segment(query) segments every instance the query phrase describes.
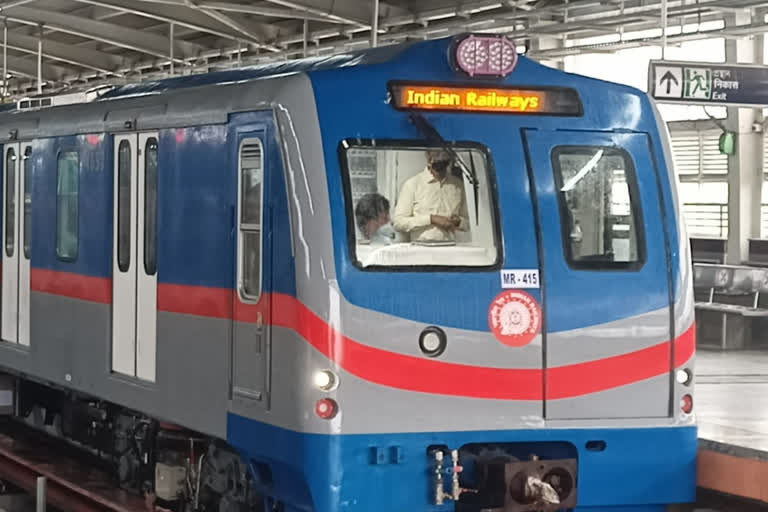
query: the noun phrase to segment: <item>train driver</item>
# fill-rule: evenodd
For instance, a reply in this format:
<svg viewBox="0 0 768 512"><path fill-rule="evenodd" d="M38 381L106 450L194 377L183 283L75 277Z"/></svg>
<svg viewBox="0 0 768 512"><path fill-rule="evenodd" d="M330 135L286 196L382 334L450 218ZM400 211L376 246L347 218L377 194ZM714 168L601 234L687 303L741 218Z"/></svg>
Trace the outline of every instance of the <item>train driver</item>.
<svg viewBox="0 0 768 512"><path fill-rule="evenodd" d="M461 178L453 175L450 171L453 163L451 155L442 150L427 150L426 155L427 163L425 169L407 180L403 185L396 203L393 222L395 230L410 235L410 240L422 242L455 241L457 230L467 231L469 225L467 208L463 182Z"/></svg>
<svg viewBox="0 0 768 512"><path fill-rule="evenodd" d="M369 193L360 198L355 208L355 215L358 227L363 236L369 241L371 245L387 245L391 244L395 235L394 231L390 223L390 203L385 197L377 193Z"/></svg>

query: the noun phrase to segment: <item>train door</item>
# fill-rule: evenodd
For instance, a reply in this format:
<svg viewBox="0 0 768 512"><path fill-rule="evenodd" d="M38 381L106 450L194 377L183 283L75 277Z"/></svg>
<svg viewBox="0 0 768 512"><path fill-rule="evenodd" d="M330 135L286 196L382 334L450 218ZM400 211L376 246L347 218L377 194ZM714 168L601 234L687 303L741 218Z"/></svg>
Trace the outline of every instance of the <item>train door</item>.
<svg viewBox="0 0 768 512"><path fill-rule="evenodd" d="M672 333L668 244L664 229L658 177L646 134L627 133L525 130L530 170L535 184L539 223L542 233L543 282L545 290L545 414L548 419L663 417L670 413L672 363L670 337Z"/></svg>
<svg viewBox="0 0 768 512"><path fill-rule="evenodd" d="M157 206L157 160L158 138L157 133L114 135L113 236L113 291L112 314L112 370L117 373L153 382L155 378L156 362L157 273L156 262Z"/></svg>
<svg viewBox="0 0 768 512"><path fill-rule="evenodd" d="M1 328L3 341L28 346L30 342L29 335L30 325L30 225L32 153L32 143L5 144L3 192L3 238L4 242L2 261L2 303L0 307L2 314Z"/></svg>
<svg viewBox="0 0 768 512"><path fill-rule="evenodd" d="M268 136L267 126L252 125L239 128L237 135L237 174L238 178L236 262L237 266L237 289L234 308L235 313L233 333L232 386L233 399L238 399L246 404L269 408L270 323L271 313L269 295L271 288L271 196L268 192L273 183L272 174L278 171L270 163L274 159L268 158L275 149Z"/></svg>

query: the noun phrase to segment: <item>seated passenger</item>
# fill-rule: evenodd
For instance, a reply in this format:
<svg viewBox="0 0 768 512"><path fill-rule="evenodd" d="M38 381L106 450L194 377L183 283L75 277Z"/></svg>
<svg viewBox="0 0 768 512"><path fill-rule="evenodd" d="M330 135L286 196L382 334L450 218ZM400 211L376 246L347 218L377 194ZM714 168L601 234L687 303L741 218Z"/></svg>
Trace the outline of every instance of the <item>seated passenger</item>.
<svg viewBox="0 0 768 512"><path fill-rule="evenodd" d="M411 241L417 242L444 241L455 241L456 237L455 230L467 231L469 226L463 180L449 173L453 163L451 156L443 150L431 150L426 152L427 165L425 169L405 182L397 199L393 220L394 228L398 231L409 235Z"/></svg>
<svg viewBox="0 0 768 512"><path fill-rule="evenodd" d="M392 243L394 236L394 231L390 224L389 201L383 196L377 193L369 193L360 198L355 208L355 215L358 227L365 238L370 241L370 245L388 245Z"/></svg>

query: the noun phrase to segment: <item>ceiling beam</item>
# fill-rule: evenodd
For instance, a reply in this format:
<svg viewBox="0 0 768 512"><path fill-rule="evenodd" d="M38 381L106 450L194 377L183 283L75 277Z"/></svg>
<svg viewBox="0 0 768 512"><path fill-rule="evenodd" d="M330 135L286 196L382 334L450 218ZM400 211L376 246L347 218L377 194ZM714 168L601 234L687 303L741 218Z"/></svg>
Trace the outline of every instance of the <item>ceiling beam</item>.
<svg viewBox="0 0 768 512"><path fill-rule="evenodd" d="M7 1L0 3L0 9L5 9L18 6L24 5L32 2L36 0L10 0L12 1Z"/></svg>
<svg viewBox="0 0 768 512"><path fill-rule="evenodd" d="M42 26L54 30L100 41L157 57L168 58L170 43L168 38L155 34L151 34L112 23L90 19L53 11L24 7L15 7L7 9L2 9L2 14L7 20L30 25ZM175 60L181 61L186 58L193 57L204 49L197 44L176 40L174 44Z"/></svg>
<svg viewBox="0 0 768 512"><path fill-rule="evenodd" d="M214 9L223 12L232 12L248 14L272 18L301 19L305 17L310 20L315 21L329 21L326 16L313 15L305 12L293 9L270 7L266 7L262 5L256 5L252 3L246 4L218 1L198 0L194 2L198 7ZM138 0L144 3L162 4L178 6L185 6L185 0Z"/></svg>
<svg viewBox="0 0 768 512"><path fill-rule="evenodd" d="M245 22L235 20L229 15L210 8L199 7L194 4L192 0L188 0L188 5L216 21L232 29L244 37L246 41L255 43L271 51L280 51L277 48L270 45L263 45L253 33L253 28L246 26Z"/></svg>
<svg viewBox="0 0 768 512"><path fill-rule="evenodd" d="M6 63L8 71L13 75L29 78L36 80L38 71L37 65L36 61L8 55ZM66 76L71 74L71 70L67 68L47 63L43 63L42 68L42 74L43 80L57 82L61 80ZM3 64L0 62L0 66Z"/></svg>
<svg viewBox="0 0 768 512"><path fill-rule="evenodd" d="M129 63L126 59L119 56L91 49L73 46L44 38L42 48L44 58L63 62L73 65L86 68L103 73L114 74L115 70ZM36 55L38 51L38 38L8 30L8 48L21 52Z"/></svg>
<svg viewBox="0 0 768 512"><path fill-rule="evenodd" d="M294 1L290 0L265 0L269 3L306 13L323 17L334 22L348 24L362 28L371 29L370 24L365 21L361 21L366 18L354 18L340 15L321 9Z"/></svg>
<svg viewBox="0 0 768 512"><path fill-rule="evenodd" d="M79 2L96 6L113 9L119 12L131 14L148 18L167 23L171 23L198 31L207 33L231 40L241 40L274 52L275 48L264 42L275 37L278 32L268 24L239 22L237 28L221 19L217 19L200 9L186 5L183 0L179 2L163 2L128 0L75 0Z"/></svg>

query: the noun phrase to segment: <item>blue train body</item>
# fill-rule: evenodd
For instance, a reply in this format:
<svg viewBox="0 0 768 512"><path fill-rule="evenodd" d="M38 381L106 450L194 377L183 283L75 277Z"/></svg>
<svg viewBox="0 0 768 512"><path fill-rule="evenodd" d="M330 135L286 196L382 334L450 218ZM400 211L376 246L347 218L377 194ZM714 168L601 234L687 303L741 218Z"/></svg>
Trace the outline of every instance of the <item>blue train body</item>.
<svg viewBox="0 0 768 512"><path fill-rule="evenodd" d="M3 277L19 287L14 309L3 290L3 310L17 313L14 338L0 343L0 363L7 371L95 397L224 441L241 456L242 477L265 504L289 511L496 511L555 510L562 504L497 496L532 492L509 482L511 467L557 491L565 506L578 511L648 512L694 500L696 441L691 389L694 353L690 267L665 128L650 99L640 91L547 68L523 57L506 77L470 77L452 65L453 40L445 39L343 56L124 86L89 104L1 114L6 152L3 161ZM405 200L398 196L405 180L430 162L424 151L448 153L464 191L469 235L451 232L438 248L400 229L388 253L371 253L354 212L362 190L387 196L394 224ZM393 81L436 87L489 88L534 96L558 89L576 92L580 114L472 111L398 106ZM77 256L63 259L56 251L62 235L61 153L79 155ZM16 183L17 205L30 195L30 217L9 209L8 147L21 153L31 146L31 191ZM574 482L566 491L535 469L539 460L562 461ZM30 231L29 277L24 278L24 256L8 256L26 226ZM219 491L242 511L255 504L249 492ZM419 129L414 112L450 144L448 149ZM128 137L134 162L124 168L118 135ZM157 169L155 215L151 211L149 167ZM133 330L129 337L113 327L127 314ZM534 281L510 287L509 273ZM434 351L426 346L429 332L441 343ZM121 260L122 243L129 243L128 262ZM152 323L142 322L145 298ZM156 273L148 271L149 256L156 257ZM133 277L126 289L117 272ZM156 146L157 163L147 159Z"/></svg>

